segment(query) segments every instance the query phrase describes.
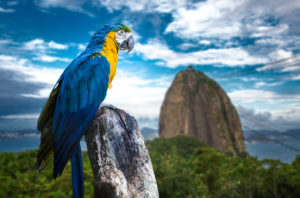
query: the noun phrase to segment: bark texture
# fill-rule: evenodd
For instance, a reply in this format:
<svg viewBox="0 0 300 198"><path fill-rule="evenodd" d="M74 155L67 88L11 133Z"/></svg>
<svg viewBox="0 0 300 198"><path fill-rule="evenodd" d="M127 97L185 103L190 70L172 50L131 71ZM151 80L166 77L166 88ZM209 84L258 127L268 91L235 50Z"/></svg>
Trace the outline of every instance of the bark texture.
<svg viewBox="0 0 300 198"><path fill-rule="evenodd" d="M131 116L124 111L111 106L106 105L101 107L85 135L88 150L88 154L93 171L94 177L94 198L130 198L134 197L141 198L159 198L157 186L150 158L142 136L135 118Z"/></svg>

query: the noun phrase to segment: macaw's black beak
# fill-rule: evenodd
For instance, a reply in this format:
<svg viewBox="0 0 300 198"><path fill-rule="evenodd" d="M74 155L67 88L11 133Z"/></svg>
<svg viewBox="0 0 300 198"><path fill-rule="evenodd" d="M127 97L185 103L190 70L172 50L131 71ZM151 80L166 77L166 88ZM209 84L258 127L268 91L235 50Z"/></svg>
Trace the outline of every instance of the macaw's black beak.
<svg viewBox="0 0 300 198"><path fill-rule="evenodd" d="M128 52L129 54L130 50L131 52L134 47L134 39L132 35L127 39L128 46L127 44L128 48L127 54Z"/></svg>
<svg viewBox="0 0 300 198"><path fill-rule="evenodd" d="M127 40L123 41L120 46L119 46L121 50L128 50L127 53L129 53L134 47L134 40L132 35L130 36L129 36Z"/></svg>

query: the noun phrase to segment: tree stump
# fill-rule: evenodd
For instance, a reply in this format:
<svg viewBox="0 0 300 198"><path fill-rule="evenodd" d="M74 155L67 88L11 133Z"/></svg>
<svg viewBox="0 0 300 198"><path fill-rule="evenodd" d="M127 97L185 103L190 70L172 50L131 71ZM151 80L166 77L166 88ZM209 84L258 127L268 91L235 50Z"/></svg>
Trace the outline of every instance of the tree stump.
<svg viewBox="0 0 300 198"><path fill-rule="evenodd" d="M109 105L105 105L99 109L95 118L85 135L88 150L88 154L93 172L94 176L94 197L105 198L155 198L159 197L157 186L150 158L142 136L135 118L131 116L124 111Z"/></svg>

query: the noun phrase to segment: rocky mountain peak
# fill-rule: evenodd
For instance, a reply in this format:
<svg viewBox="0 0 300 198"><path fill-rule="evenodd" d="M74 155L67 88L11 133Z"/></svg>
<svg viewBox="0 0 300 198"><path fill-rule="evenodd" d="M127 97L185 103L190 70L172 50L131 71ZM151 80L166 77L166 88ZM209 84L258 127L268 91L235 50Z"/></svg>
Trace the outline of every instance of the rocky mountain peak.
<svg viewBox="0 0 300 198"><path fill-rule="evenodd" d="M188 66L188 68L178 73L167 92L161 108L159 123L159 133L161 137L171 137L179 135L194 137L224 152L230 152L234 154L245 151L244 138L239 117L235 108L232 104L229 98L222 88L213 80L208 77L203 73L194 69L193 66Z"/></svg>

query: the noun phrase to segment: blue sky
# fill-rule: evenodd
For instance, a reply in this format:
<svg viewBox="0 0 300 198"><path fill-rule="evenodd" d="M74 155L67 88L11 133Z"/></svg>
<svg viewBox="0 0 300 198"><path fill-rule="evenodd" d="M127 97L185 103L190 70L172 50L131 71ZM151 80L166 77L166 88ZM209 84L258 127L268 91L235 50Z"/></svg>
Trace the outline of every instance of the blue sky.
<svg viewBox="0 0 300 198"><path fill-rule="evenodd" d="M0 130L9 130L35 128L37 117L51 89L63 70L85 47L96 29L107 23L121 22L127 25L133 30L136 44L131 54L120 53L117 74L105 102L124 109L136 117L141 125L156 128L161 102L176 73L192 64L196 69L204 72L219 83L228 94L236 106L244 124L256 129L262 128L242 117L247 116L280 130L300 127L300 66L300 25L300 4L298 0L239 0L218 0L196 1L172 0L168 1L132 0L123 1L117 0L47 0L35 1L24 0L20 1L0 1Z"/></svg>

